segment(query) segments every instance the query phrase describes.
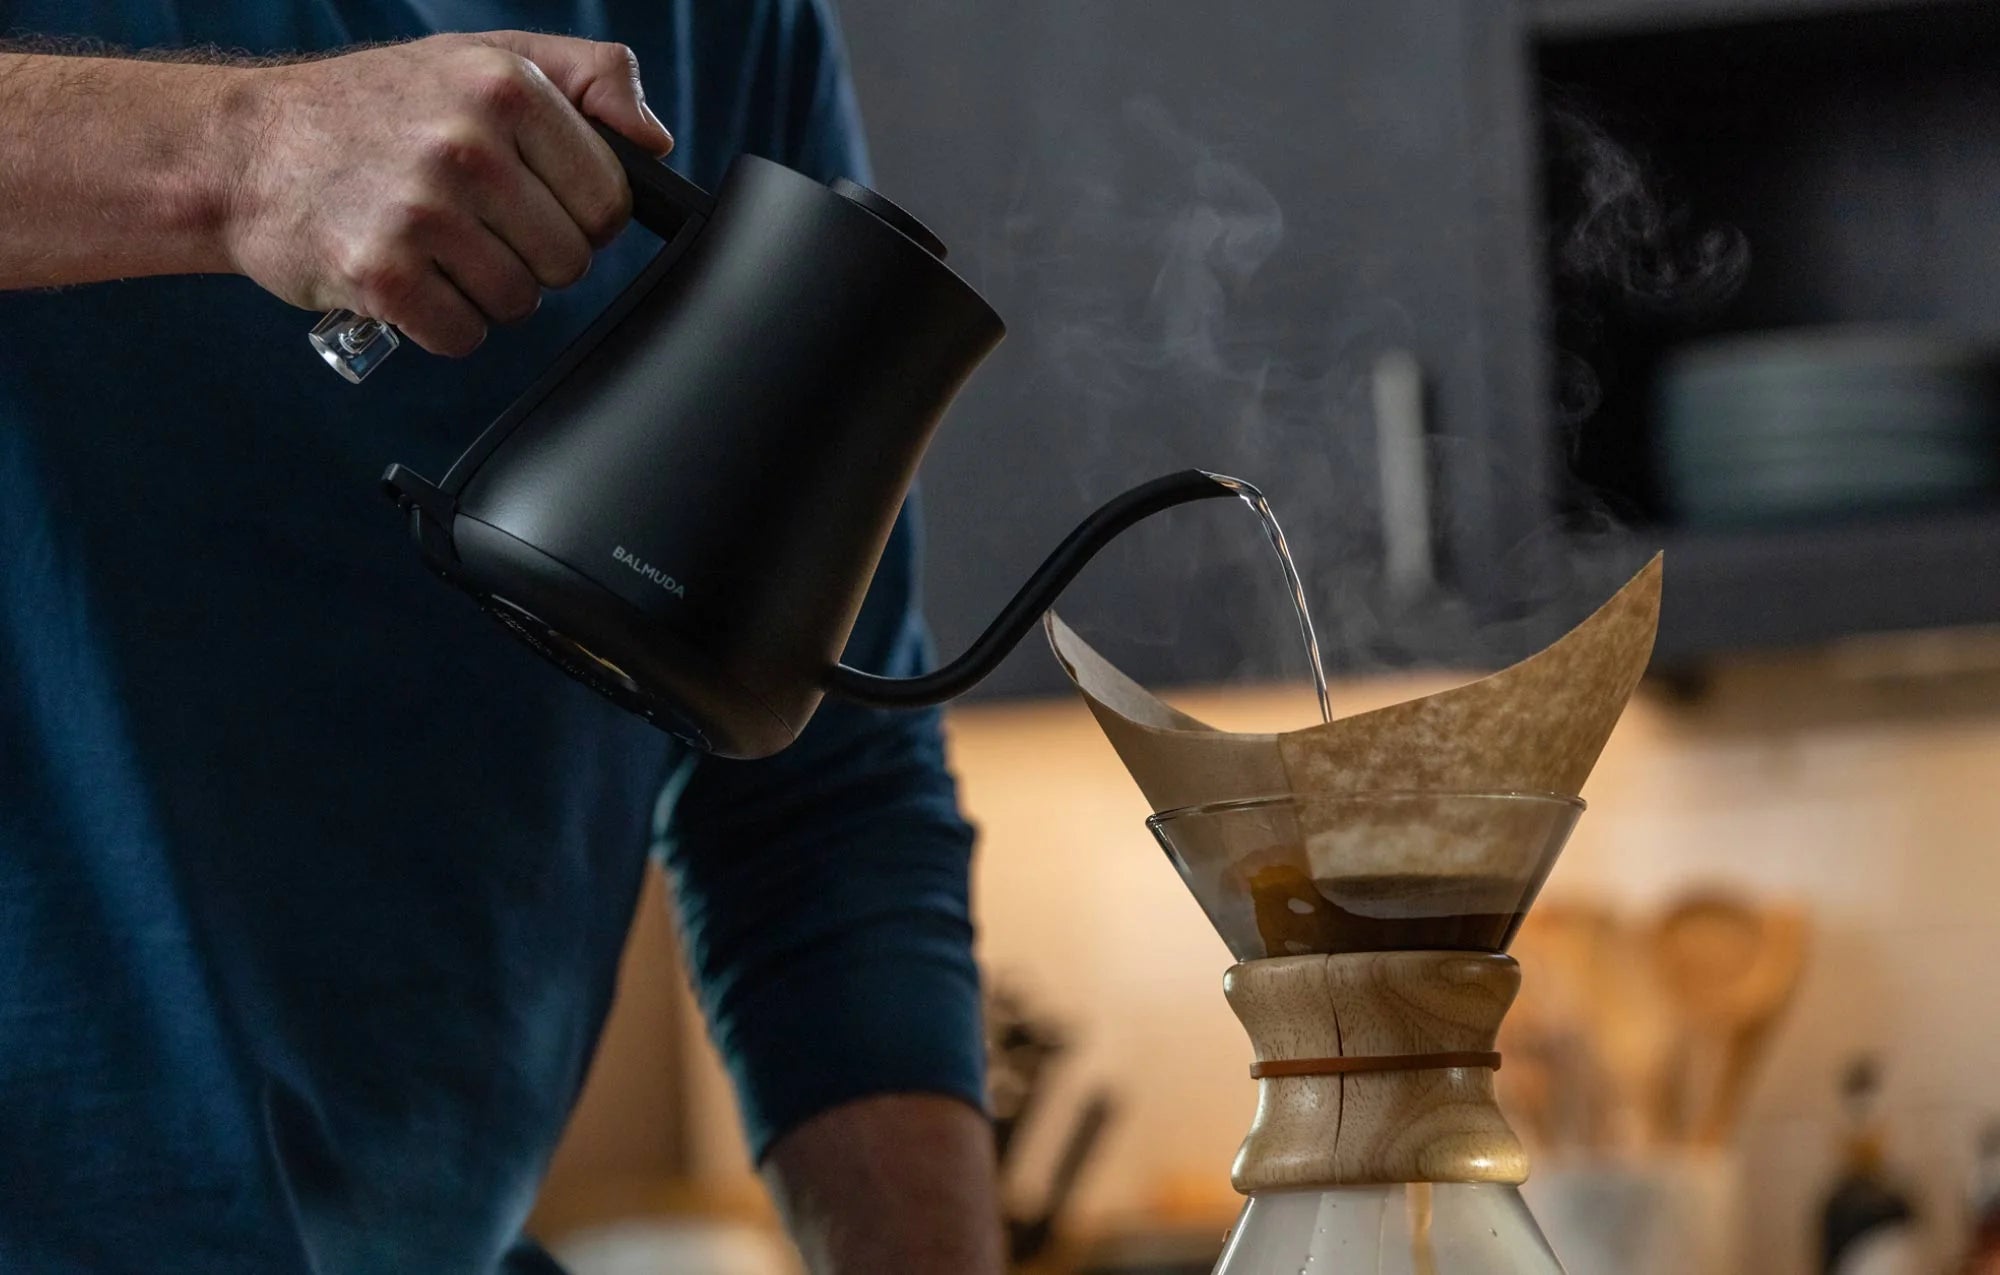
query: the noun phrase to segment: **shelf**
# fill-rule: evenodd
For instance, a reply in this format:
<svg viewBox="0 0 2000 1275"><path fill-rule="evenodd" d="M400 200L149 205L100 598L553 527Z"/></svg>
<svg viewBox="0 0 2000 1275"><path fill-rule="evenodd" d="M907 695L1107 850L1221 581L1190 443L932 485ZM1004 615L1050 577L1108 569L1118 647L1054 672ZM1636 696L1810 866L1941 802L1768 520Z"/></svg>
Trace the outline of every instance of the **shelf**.
<svg viewBox="0 0 2000 1275"><path fill-rule="evenodd" d="M1966 0L1529 0L1528 21L1533 35L1551 40L1573 40L1801 20L1886 14L1923 9L1961 9L1969 7Z"/></svg>
<svg viewBox="0 0 2000 1275"><path fill-rule="evenodd" d="M1708 656L1736 650L1805 646L1855 634L2000 623L2000 510L1899 522L1861 523L1835 528L1719 533L1666 533L1667 583L1655 667L1685 668Z"/></svg>

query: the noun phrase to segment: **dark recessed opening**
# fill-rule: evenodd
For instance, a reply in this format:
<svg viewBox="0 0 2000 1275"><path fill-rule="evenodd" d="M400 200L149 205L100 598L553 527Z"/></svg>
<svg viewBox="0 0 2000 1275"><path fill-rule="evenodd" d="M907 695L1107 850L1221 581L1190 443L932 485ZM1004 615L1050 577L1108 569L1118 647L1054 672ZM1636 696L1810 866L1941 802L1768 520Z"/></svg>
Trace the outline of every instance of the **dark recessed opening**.
<svg viewBox="0 0 2000 1275"><path fill-rule="evenodd" d="M1993 230L1993 210L2000 207L2000 7L1984 4L1935 4L1884 12L1545 42L1536 49L1541 83L1559 85L1642 157L1670 206L1685 213L1691 226L1736 226L1747 239L1752 261L1741 292L1725 309L1690 321L1614 316L1588 361L1598 371L1603 399L1561 450L1566 513L1579 524L1607 509L1626 523L1671 523L1658 462L1652 393L1662 356L1691 340L1719 333L1842 324L1916 325L1974 338L2000 335L2000 235Z"/></svg>

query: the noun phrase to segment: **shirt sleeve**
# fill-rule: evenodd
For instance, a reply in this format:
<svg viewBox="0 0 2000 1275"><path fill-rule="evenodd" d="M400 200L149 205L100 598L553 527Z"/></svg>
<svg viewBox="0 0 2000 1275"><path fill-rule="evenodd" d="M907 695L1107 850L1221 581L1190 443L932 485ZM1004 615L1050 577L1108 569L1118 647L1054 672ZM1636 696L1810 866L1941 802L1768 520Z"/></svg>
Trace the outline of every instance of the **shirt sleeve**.
<svg viewBox="0 0 2000 1275"><path fill-rule="evenodd" d="M937 711L876 711L828 700L793 747L757 763L702 758L683 768L662 803L661 854L676 885L684 942L713 1035L734 1078L752 1151L760 1159L785 1131L822 1110L869 1094L927 1092L983 1106L984 1062L979 987L968 898L972 830L960 814ZM929 644L918 610L919 549L915 498L898 520L846 653L847 662L875 672L906 676L927 666Z"/></svg>

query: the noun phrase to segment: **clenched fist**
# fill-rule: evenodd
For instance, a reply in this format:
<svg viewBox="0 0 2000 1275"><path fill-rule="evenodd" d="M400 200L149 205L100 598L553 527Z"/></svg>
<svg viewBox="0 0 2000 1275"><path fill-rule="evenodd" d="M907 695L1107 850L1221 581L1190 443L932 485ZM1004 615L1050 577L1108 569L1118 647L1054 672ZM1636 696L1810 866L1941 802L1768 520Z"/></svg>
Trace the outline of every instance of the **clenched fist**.
<svg viewBox="0 0 2000 1275"><path fill-rule="evenodd" d="M635 58L621 45L515 32L441 36L308 62L237 72L248 104L241 165L226 187L221 235L231 265L286 301L312 309L343 307L392 323L428 351L459 357L479 346L490 324L520 321L538 309L541 289L566 287L587 272L593 251L616 235L630 216L630 193L617 161L584 118L600 120L656 155L671 149L673 139L645 105Z"/></svg>

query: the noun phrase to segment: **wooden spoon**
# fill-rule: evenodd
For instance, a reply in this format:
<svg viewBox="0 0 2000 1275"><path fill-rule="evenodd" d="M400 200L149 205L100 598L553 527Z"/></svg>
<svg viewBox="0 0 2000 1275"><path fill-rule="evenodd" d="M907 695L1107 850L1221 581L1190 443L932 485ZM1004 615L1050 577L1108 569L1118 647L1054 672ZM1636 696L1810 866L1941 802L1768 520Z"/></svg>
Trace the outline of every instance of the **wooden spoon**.
<svg viewBox="0 0 2000 1275"><path fill-rule="evenodd" d="M1676 1068L1680 1100L1672 1104L1675 1128L1696 1146L1714 1147L1727 1141L1735 1125L1748 1082L1776 1020L1793 995L1804 968L1810 926L1802 909L1790 906L1758 906L1726 893L1704 892L1685 898L1663 916L1655 936L1654 966L1663 990L1683 1021L1687 1035L1684 1067Z"/></svg>
<svg viewBox="0 0 2000 1275"><path fill-rule="evenodd" d="M1498 1079L1507 1112L1521 1119L1536 1146L1544 1150L1576 1150L1594 1143L1599 1135L1598 1097L1601 1085L1595 1053L1596 974L1614 921L1606 909L1585 903L1548 901L1526 919L1510 951L1523 967L1522 993L1502 1025L1500 1047L1508 1062Z"/></svg>

